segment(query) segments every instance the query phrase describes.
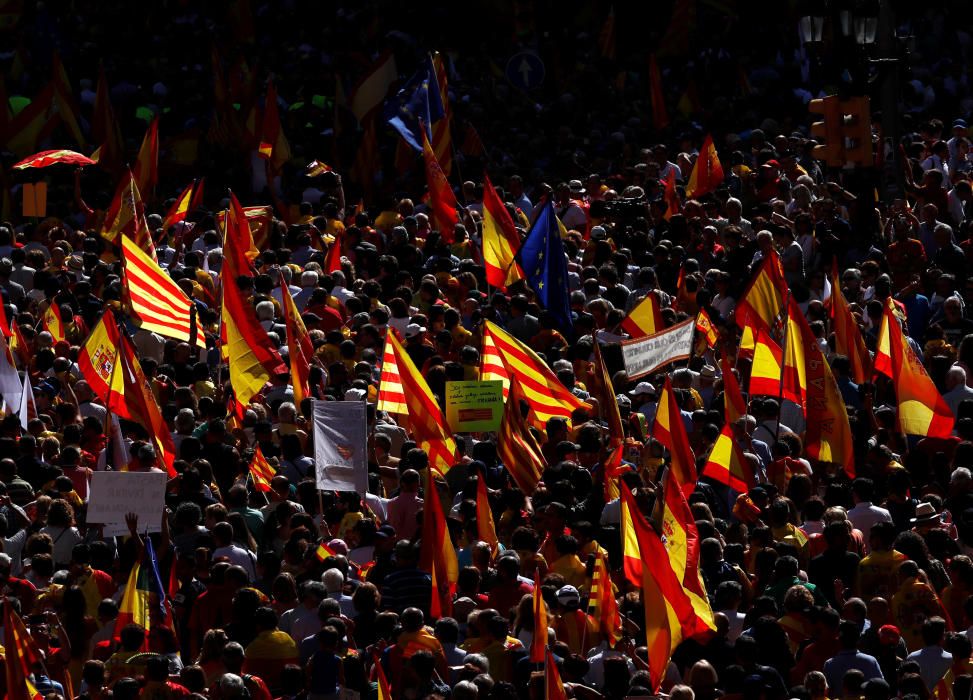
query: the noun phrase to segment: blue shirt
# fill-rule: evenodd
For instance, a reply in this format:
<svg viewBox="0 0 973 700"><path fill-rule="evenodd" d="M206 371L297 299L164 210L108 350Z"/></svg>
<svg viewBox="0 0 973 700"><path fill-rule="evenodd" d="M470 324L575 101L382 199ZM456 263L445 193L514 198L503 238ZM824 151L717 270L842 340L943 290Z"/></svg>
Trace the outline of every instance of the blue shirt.
<svg viewBox="0 0 973 700"><path fill-rule="evenodd" d="M825 662L823 670L830 688L840 690L845 673L850 670L859 670L863 673L865 681L882 678L881 669L875 657L853 650L843 650Z"/></svg>

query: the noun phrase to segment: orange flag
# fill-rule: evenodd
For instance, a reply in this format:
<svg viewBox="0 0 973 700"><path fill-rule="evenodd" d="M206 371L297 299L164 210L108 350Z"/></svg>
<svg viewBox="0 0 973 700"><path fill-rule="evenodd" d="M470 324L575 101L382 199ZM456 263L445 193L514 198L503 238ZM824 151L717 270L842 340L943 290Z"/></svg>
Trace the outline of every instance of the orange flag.
<svg viewBox="0 0 973 700"><path fill-rule="evenodd" d="M755 483L754 475L733 435L732 428L737 419L746 413L746 405L742 396L739 385L725 356L721 361L725 418L723 428L711 451L704 469L704 474L736 491L747 492Z"/></svg>
<svg viewBox="0 0 973 700"><path fill-rule="evenodd" d="M548 639L548 611L542 593L539 569L535 569L533 594L533 613L534 629L529 652L529 662L534 663L543 662L547 651Z"/></svg>
<svg viewBox="0 0 973 700"><path fill-rule="evenodd" d="M676 188L675 169L670 169L664 183L664 187L663 198L666 203L667 207L664 218L667 222L675 215L681 213L681 202Z"/></svg>
<svg viewBox="0 0 973 700"><path fill-rule="evenodd" d="M826 358L817 346L816 340L807 327L805 337L805 355L807 360L806 430L804 443L806 453L809 459L841 465L850 479L855 477L853 439L846 406L837 383Z"/></svg>
<svg viewBox="0 0 973 700"><path fill-rule="evenodd" d="M671 458L670 468L676 482L688 497L695 489L698 478L693 454L689 444L686 428L672 387L671 378L667 375L659 401L652 435L670 452Z"/></svg>
<svg viewBox="0 0 973 700"><path fill-rule="evenodd" d="M712 139L712 135L707 135L703 143L686 187L686 196L690 198L699 197L713 191L723 182L724 172Z"/></svg>
<svg viewBox="0 0 973 700"><path fill-rule="evenodd" d="M445 116L431 124L432 140L432 145L437 159L441 166L444 173L447 177L451 174L452 158L451 119L452 115L449 101L447 72L442 56L439 52L435 52L432 57L432 64L436 77Z"/></svg>
<svg viewBox="0 0 973 700"><path fill-rule="evenodd" d="M739 383L727 359L724 356L721 360L721 376L723 387L726 417L728 422L732 424L740 417L747 413L747 407L742 395Z"/></svg>
<svg viewBox="0 0 973 700"><path fill-rule="evenodd" d="M601 353L600 344L595 340L594 347L594 359L590 377L589 388L598 400L602 419L609 425L610 448L614 448L624 443L624 431L615 392Z"/></svg>
<svg viewBox="0 0 973 700"><path fill-rule="evenodd" d="M423 508L420 566L424 571L430 571L433 577L432 595L433 601L439 600L439 609L446 615L452 614L452 593L458 578L458 565L457 556L449 532L436 485L433 469L427 469Z"/></svg>
<svg viewBox="0 0 973 700"><path fill-rule="evenodd" d="M41 700L42 696L29 678L34 673L34 665L41 661L41 656L35 641L29 634L21 618L13 609L9 599L4 598L3 604L4 618L4 646L6 654L6 687L8 700Z"/></svg>
<svg viewBox="0 0 973 700"><path fill-rule="evenodd" d="M282 129L279 111L277 93L273 81L268 81L264 109L264 113L258 150L258 155L262 158L270 161L270 170L272 174L280 173L285 163L291 159L291 149Z"/></svg>
<svg viewBox="0 0 973 700"><path fill-rule="evenodd" d="M310 396L309 378L310 372L310 362L314 355L313 346L299 311L282 276L281 277L282 307L285 323L295 406L299 407L305 398Z"/></svg>
<svg viewBox="0 0 973 700"><path fill-rule="evenodd" d="M477 482L476 513L477 535L479 540L490 544L492 552L496 555L499 545L484 475L480 474Z"/></svg>
<svg viewBox="0 0 973 700"><path fill-rule="evenodd" d="M445 174L427 137L425 128L421 128L423 136L423 154L432 224L434 229L438 230L446 244L453 241L455 225L460 221L457 212L459 205Z"/></svg>
<svg viewBox="0 0 973 700"><path fill-rule="evenodd" d="M661 72L658 66L654 52L649 59L649 85L652 114L653 127L657 130L664 130L669 124L669 119L665 103Z"/></svg>
<svg viewBox="0 0 973 700"><path fill-rule="evenodd" d="M894 385L898 404L898 418L901 431L906 434L946 439L951 436L955 418L945 401L928 375L924 366L907 341L894 311L891 297L885 309L878 339L874 365L875 372L883 374L891 379Z"/></svg>
<svg viewBox="0 0 973 700"><path fill-rule="evenodd" d="M545 700L567 700L567 696L558 670L556 660L551 652L548 649L545 654L544 664L545 680Z"/></svg>
<svg viewBox="0 0 973 700"><path fill-rule="evenodd" d="M837 353L848 358L851 368L851 374L854 381L859 384L872 379L871 357L865 345L864 339L857 321L850 309L847 301L841 289L836 260L832 270L831 317L835 335L835 348Z"/></svg>
<svg viewBox="0 0 973 700"><path fill-rule="evenodd" d="M659 298L654 292L650 291L629 313L622 322L621 327L633 339L641 338L654 334L663 330L663 323Z"/></svg>
<svg viewBox="0 0 973 700"><path fill-rule="evenodd" d="M157 114L151 121L143 139L136 161L134 170L136 183L140 192L151 192L158 182L159 135L158 130L159 117Z"/></svg>
<svg viewBox="0 0 973 700"><path fill-rule="evenodd" d="M204 183L204 178L200 178L186 187L178 197L164 217L162 226L163 230L167 232L171 226L186 220L187 216L197 208L202 202Z"/></svg>

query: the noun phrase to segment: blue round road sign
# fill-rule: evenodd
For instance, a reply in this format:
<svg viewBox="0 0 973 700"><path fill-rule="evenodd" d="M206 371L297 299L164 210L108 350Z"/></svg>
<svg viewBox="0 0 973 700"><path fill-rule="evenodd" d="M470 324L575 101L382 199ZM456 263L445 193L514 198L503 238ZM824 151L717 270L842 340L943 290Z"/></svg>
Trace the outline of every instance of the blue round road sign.
<svg viewBox="0 0 973 700"><path fill-rule="evenodd" d="M516 54L510 58L507 64L505 73L508 80L512 85L522 90L532 90L540 87L543 82L546 70L543 62L538 55L532 52L523 51Z"/></svg>

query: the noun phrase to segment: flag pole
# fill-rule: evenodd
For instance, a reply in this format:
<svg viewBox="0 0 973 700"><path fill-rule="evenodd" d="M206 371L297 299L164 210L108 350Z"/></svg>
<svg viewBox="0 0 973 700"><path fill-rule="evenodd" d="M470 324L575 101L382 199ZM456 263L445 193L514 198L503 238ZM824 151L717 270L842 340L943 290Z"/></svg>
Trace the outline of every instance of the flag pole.
<svg viewBox="0 0 973 700"><path fill-rule="evenodd" d="M790 288L788 288L784 300L784 310L785 314L784 327L782 342L781 365L779 381L778 406L778 412L775 436L775 442L779 439L781 424L781 415L783 406L784 380L784 374L786 370L786 351L788 338L790 317L789 313Z"/></svg>

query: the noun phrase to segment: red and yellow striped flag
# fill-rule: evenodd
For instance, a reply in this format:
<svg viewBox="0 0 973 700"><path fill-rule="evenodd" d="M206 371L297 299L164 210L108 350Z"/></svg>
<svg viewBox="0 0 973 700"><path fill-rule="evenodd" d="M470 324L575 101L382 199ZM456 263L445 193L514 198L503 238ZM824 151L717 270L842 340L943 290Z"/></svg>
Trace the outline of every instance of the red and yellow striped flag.
<svg viewBox="0 0 973 700"><path fill-rule="evenodd" d="M386 342L377 409L406 416L419 447L427 452L431 468L445 475L458 459L457 447L434 395L423 377L393 332L388 332Z"/></svg>
<svg viewBox="0 0 973 700"><path fill-rule="evenodd" d="M310 361L314 356L311 341L299 311L282 276L281 279L282 307L285 323L294 399L295 405L299 407L304 399L310 396L309 378L310 372Z"/></svg>
<svg viewBox="0 0 973 700"><path fill-rule="evenodd" d="M65 340L65 327L61 315L60 305L52 299L42 317L42 323L44 330L50 333L56 343Z"/></svg>
<svg viewBox="0 0 973 700"><path fill-rule="evenodd" d="M541 581L539 569L535 568L533 593L532 594L532 606L534 627L529 652L529 662L534 663L543 662L547 651L548 641L548 610L542 594Z"/></svg>
<svg viewBox="0 0 973 700"><path fill-rule="evenodd" d="M484 174L484 183L482 233L483 258L488 284L501 289L506 289L507 285L524 278L523 273L515 258L521 244L520 238L512 218L500 198L488 177Z"/></svg>
<svg viewBox="0 0 973 700"><path fill-rule="evenodd" d="M485 475L481 473L477 479L476 512L477 536L479 540L490 544L494 557L498 552L499 542L496 532L492 509L490 505Z"/></svg>
<svg viewBox="0 0 973 700"><path fill-rule="evenodd" d="M258 492L269 492L271 489L271 481L277 473L269 463L258 444L249 468L249 473L253 481L254 489Z"/></svg>
<svg viewBox="0 0 973 700"><path fill-rule="evenodd" d="M545 429L547 421L555 417L561 417L569 421L575 410L591 408L562 384L551 370L532 350L494 323L486 320L482 330L483 348L480 380L499 380L503 382L505 400L513 382L517 385L520 395L530 406L528 418L531 424L541 430Z"/></svg>
<svg viewBox="0 0 973 700"><path fill-rule="evenodd" d="M43 696L38 691L30 678L34 671L34 666L41 662L42 658L36 643L28 632L21 617L14 611L9 598L4 598L3 606L4 614L4 640L7 700L41 700Z"/></svg>
<svg viewBox="0 0 973 700"><path fill-rule="evenodd" d="M612 649L622 636L622 624L616 599L613 590L613 586L605 558L602 553L596 553L589 591L589 599L588 614L598 622L600 630Z"/></svg>
<svg viewBox="0 0 973 700"><path fill-rule="evenodd" d="M874 371L889 377L894 385L898 406L898 419L901 430L904 434L946 439L951 436L955 418L947 404L928 375L924 366L907 341L895 313L893 300L890 296L885 309L879 334L874 362Z"/></svg>
<svg viewBox="0 0 973 700"><path fill-rule="evenodd" d="M831 317L835 335L835 349L838 354L846 356L850 363L852 379L858 384L872 380L872 361L857 321L850 309L847 301L841 289L836 260L832 270L832 288L830 308Z"/></svg>
<svg viewBox="0 0 973 700"><path fill-rule="evenodd" d="M283 166L291 157L291 149L282 129L279 111L277 93L273 81L268 81L258 153L261 158L269 160L271 173L276 174L280 172Z"/></svg>
<svg viewBox="0 0 973 700"><path fill-rule="evenodd" d="M518 487L526 495L532 495L536 489L546 463L539 444L529 428L521 410L520 399L520 390L517 385L512 385L507 398L501 423L498 433L497 452L502 462Z"/></svg>
<svg viewBox="0 0 973 700"><path fill-rule="evenodd" d="M622 322L621 327L633 339L645 337L663 330L663 323L660 304L658 297L654 292L650 291L629 313Z"/></svg>
<svg viewBox="0 0 973 700"><path fill-rule="evenodd" d="M431 572L433 577L432 594L434 610L437 599L443 614L450 615L452 610L452 594L458 579L458 560L451 538L437 488L433 469L427 469L423 505L423 516L420 559L420 568Z"/></svg>
<svg viewBox="0 0 973 700"><path fill-rule="evenodd" d="M146 220L144 206L132 172L128 169L120 182L104 219L101 235L109 241L117 245L119 235L125 234L132 239L139 248L147 253L154 262L158 260L156 252Z"/></svg>
<svg viewBox="0 0 973 700"><path fill-rule="evenodd" d="M141 328L154 332L166 337L188 342L192 339L192 302L174 280L128 236L122 234L121 241L125 291L133 313ZM195 342L198 347L206 348L205 332L198 316L195 320Z"/></svg>
<svg viewBox="0 0 973 700"><path fill-rule="evenodd" d="M435 52L432 57L432 64L436 78L443 108L444 116L431 125L432 139L432 146L436 157L444 173L448 177L451 173L453 153L451 131L452 114L449 102L447 73L442 56L439 52Z"/></svg>
<svg viewBox="0 0 973 700"><path fill-rule="evenodd" d="M695 490L698 477L695 465L695 460L689 443L685 425L672 387L671 378L667 375L663 389L659 399L655 422L653 428L653 437L657 440L669 451L671 456L670 471L679 487L687 496Z"/></svg>
<svg viewBox="0 0 973 700"><path fill-rule="evenodd" d="M204 178L200 178L186 187L179 196L164 217L162 227L164 231L168 232L169 228L178 223L185 221L188 215L197 208L202 202L204 186Z"/></svg>
<svg viewBox="0 0 973 700"><path fill-rule="evenodd" d="M135 179L139 191L150 193L158 182L159 134L158 130L159 117L157 114L149 124L138 153L134 168Z"/></svg>

